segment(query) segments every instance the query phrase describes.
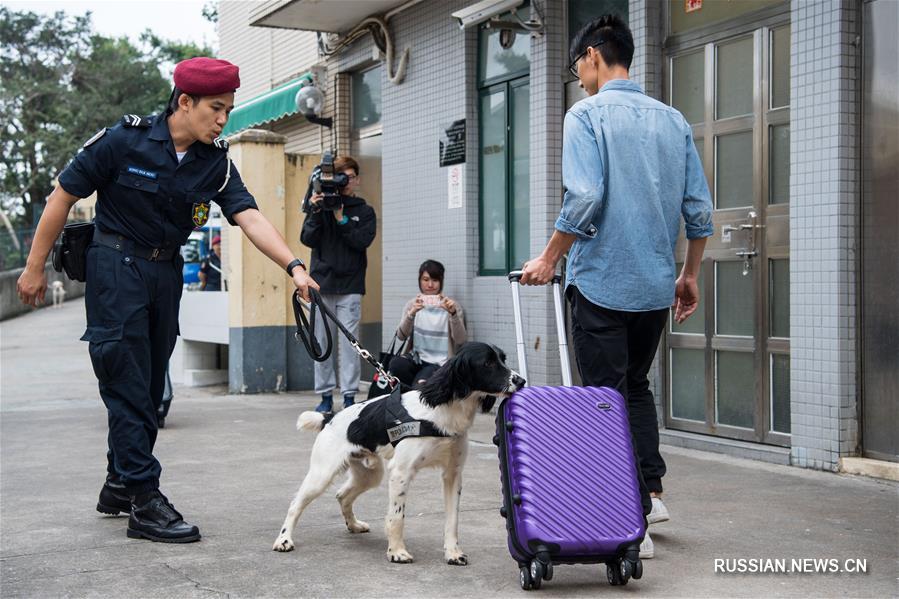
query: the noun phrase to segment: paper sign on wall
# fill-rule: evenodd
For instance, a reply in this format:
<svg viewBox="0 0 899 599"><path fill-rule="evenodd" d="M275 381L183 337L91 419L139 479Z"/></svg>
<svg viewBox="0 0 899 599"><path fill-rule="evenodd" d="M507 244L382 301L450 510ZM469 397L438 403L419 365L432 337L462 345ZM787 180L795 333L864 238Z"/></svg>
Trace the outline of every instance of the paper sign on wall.
<svg viewBox="0 0 899 599"><path fill-rule="evenodd" d="M685 0L685 12L688 13L700 10L702 8L702 4L703 0Z"/></svg>
<svg viewBox="0 0 899 599"><path fill-rule="evenodd" d="M446 168L448 179L448 209L461 208L463 204L464 184L464 164L458 164Z"/></svg>

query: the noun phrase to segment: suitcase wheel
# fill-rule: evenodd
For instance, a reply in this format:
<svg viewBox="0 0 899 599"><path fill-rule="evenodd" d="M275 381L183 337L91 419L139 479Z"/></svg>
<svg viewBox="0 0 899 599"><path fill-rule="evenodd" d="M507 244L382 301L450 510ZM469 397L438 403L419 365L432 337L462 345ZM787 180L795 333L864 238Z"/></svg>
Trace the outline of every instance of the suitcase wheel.
<svg viewBox="0 0 899 599"><path fill-rule="evenodd" d="M536 560L530 561L530 566L526 564L520 566L519 575L520 586L524 590L538 590L542 587L543 573L543 565Z"/></svg>
<svg viewBox="0 0 899 599"><path fill-rule="evenodd" d="M607 571L607 577L610 585L615 586L626 585L630 578L633 572L633 564L629 561L625 559L618 559L614 561L606 563Z"/></svg>
<svg viewBox="0 0 899 599"><path fill-rule="evenodd" d="M520 573L519 579L521 588L526 591L533 589L533 580L530 574L530 570L528 566L522 565L524 566L520 566L519 575Z"/></svg>

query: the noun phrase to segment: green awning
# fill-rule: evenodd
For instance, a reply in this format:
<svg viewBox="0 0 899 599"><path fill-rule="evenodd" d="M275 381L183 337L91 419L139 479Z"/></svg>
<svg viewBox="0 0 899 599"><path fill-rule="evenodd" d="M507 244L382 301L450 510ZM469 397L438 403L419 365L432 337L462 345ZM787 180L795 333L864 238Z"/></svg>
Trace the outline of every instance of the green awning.
<svg viewBox="0 0 899 599"><path fill-rule="evenodd" d="M278 119L297 112L295 101L295 95L300 88L312 81L311 74L307 73L300 77L242 103L234 108L230 114L229 120L222 133L223 137L253 126Z"/></svg>

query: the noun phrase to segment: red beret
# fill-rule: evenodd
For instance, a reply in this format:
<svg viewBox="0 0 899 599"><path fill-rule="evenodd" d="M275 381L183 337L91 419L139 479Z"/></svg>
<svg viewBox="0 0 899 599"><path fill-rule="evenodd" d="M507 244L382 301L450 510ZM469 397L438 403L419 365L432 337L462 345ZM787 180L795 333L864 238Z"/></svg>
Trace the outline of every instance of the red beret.
<svg viewBox="0 0 899 599"><path fill-rule="evenodd" d="M179 62L175 68L173 77L175 86L185 93L201 96L207 96L233 92L240 86L239 70L237 66L227 61L205 57L197 57Z"/></svg>

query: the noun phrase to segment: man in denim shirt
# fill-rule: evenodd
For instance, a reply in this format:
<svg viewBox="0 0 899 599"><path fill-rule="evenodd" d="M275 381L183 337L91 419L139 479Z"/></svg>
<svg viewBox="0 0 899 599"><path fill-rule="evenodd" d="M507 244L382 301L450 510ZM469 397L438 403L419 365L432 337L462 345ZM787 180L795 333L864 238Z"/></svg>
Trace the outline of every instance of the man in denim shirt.
<svg viewBox="0 0 899 599"><path fill-rule="evenodd" d="M616 387L628 400L631 430L639 459L644 512L650 524L670 519L661 497L665 464L659 452L659 434L654 400L647 377L672 304L677 322L682 322L696 310L699 300L697 279L707 236L713 235L711 198L689 125L678 111L645 95L637 84L630 81L628 71L634 52L632 33L620 19L609 14L587 24L575 37L570 47L571 69L590 96L571 107L564 120L563 165L564 201L552 237L541 255L525 264L522 284L547 284L560 258L568 251L566 294L572 305L574 346L578 366L584 385ZM688 244L684 267L676 281L674 251L683 216ZM648 532L641 547L641 558L653 557L653 547Z"/></svg>

